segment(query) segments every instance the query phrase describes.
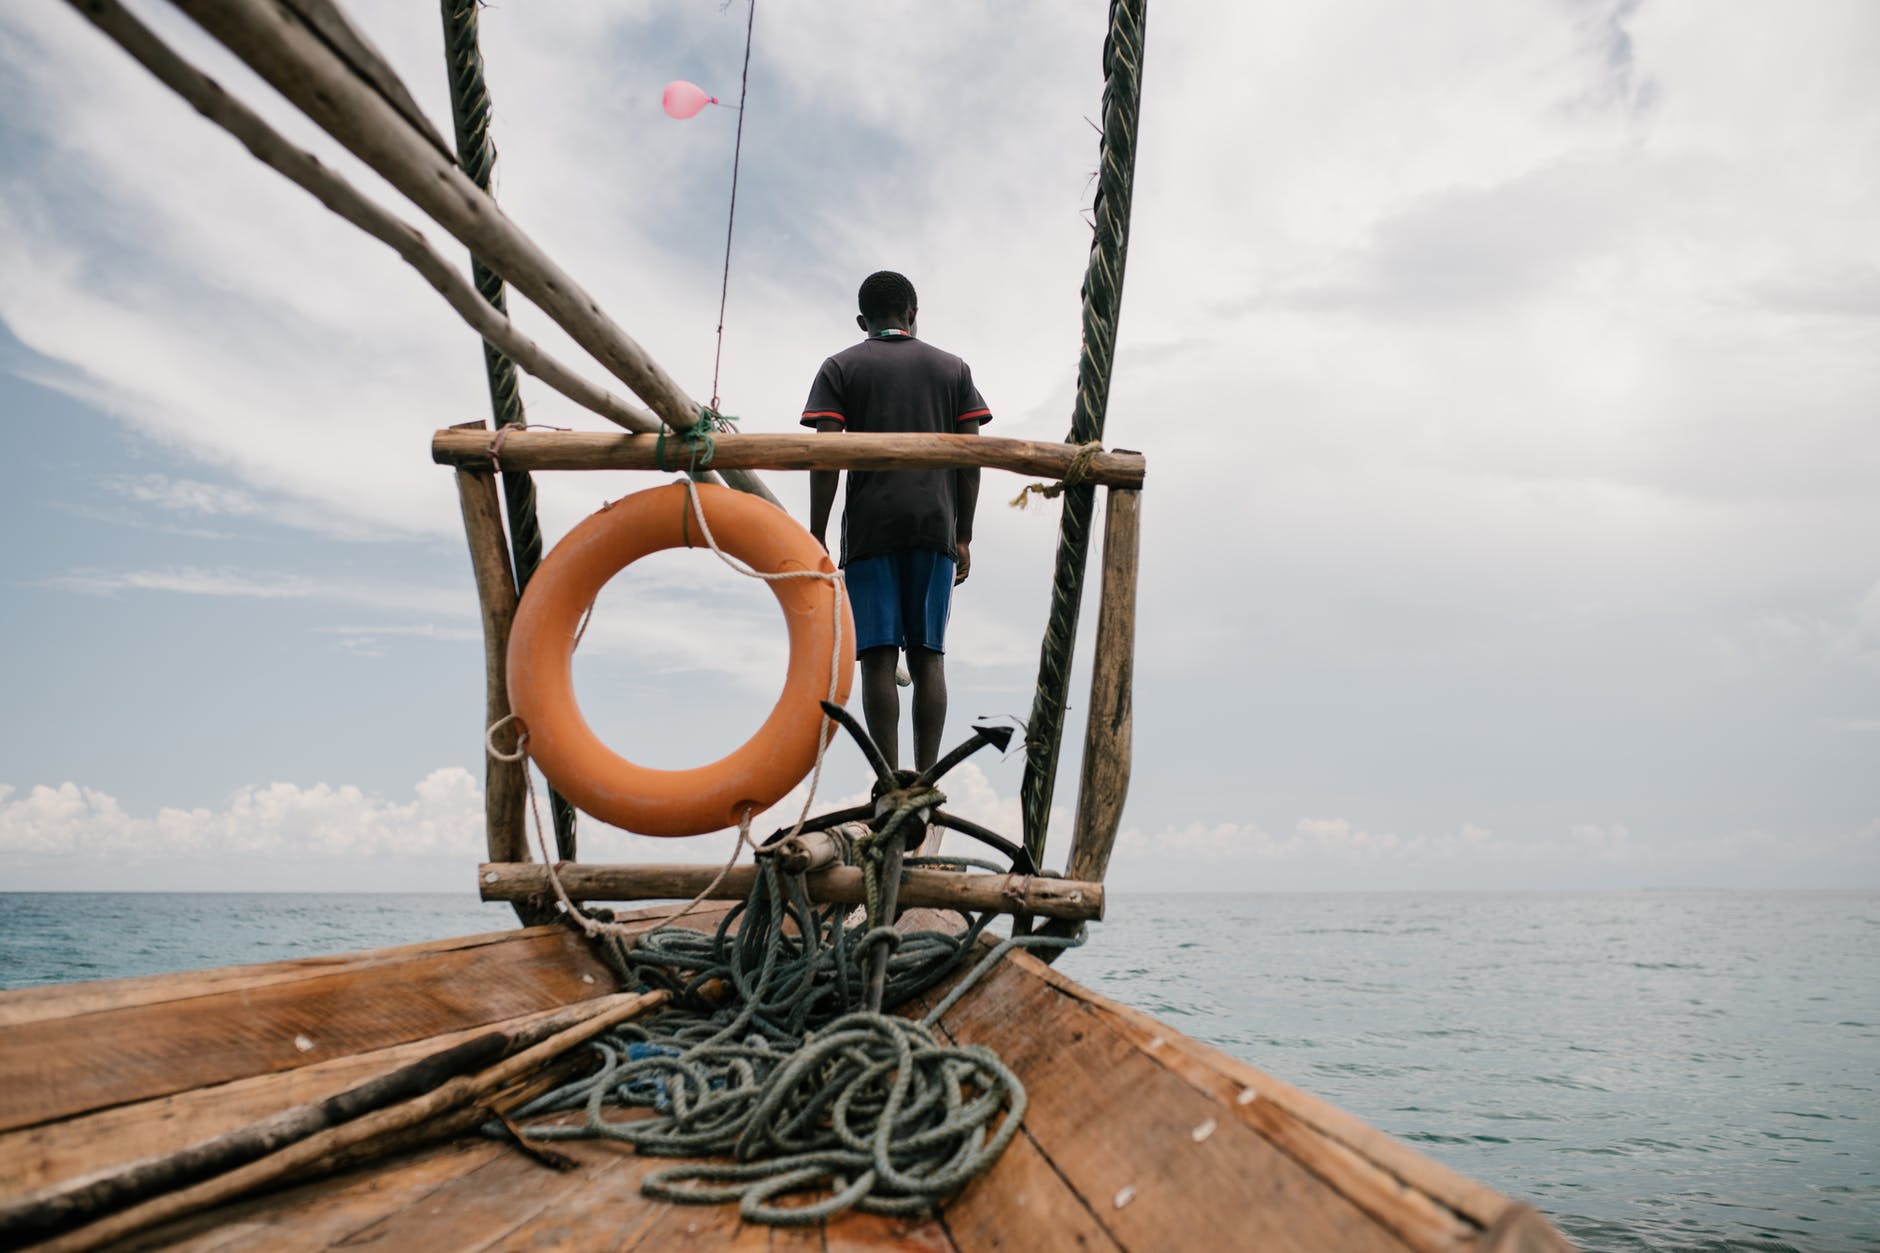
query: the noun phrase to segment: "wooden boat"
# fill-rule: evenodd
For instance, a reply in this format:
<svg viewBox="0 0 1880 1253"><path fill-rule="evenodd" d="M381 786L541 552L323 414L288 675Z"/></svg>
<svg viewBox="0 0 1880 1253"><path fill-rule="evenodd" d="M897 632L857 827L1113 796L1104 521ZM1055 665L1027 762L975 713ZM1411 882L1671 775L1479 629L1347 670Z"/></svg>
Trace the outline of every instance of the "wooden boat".
<svg viewBox="0 0 1880 1253"><path fill-rule="evenodd" d="M434 437L433 459L455 468L487 635L489 861L477 873L485 897L515 901L525 926L512 931L330 957L0 994L0 1244L43 1248L324 1249L1002 1248L1535 1251L1568 1247L1540 1215L1417 1154L1353 1117L1073 982L1028 952L1012 951L947 1008L943 982L897 1012L933 1011L942 1037L995 1050L1030 1097L1021 1126L991 1168L921 1213L896 1218L853 1210L795 1227L746 1224L735 1206L676 1205L639 1191L653 1161L614 1141L558 1142L554 1154L522 1135L486 1136L485 1125L595 1061L586 1041L664 1006L668 992L625 986L573 919L595 931L586 901L695 900L682 925L709 929L748 891L752 874L707 867L579 866L565 837L557 860L530 861L523 820L526 777L508 734L507 637L519 601L497 500L497 473L665 466L665 449L653 436L455 429ZM497 348L629 429L692 433L700 410L487 200L428 129L391 73L326 0L177 0L180 6L543 307L652 407L649 414L584 383L522 338L415 236L293 148L108 0L74 0L74 6L267 161L400 250ZM1089 432L1067 445L968 437L715 436L713 469L756 491L755 470L984 466L1057 479L1087 520L1098 487L1106 493L1102 598L1077 820L1063 877L1038 875L1038 849L954 822L1012 858L1011 874L899 868L892 845L871 888L860 869L829 863L833 841L789 843L811 895L841 905L871 897L871 912L908 929L958 929L963 911L993 911L1062 935L1103 914L1103 882L1128 780L1137 520L1145 467L1139 454L1100 451ZM1140 22L1140 1L1118 2L1112 20ZM1034 719L1032 757L1056 758ZM883 775L884 797L919 781Z"/></svg>
<svg viewBox="0 0 1880 1253"><path fill-rule="evenodd" d="M464 1132L464 1107L356 1144L317 1143L302 1166L256 1184L279 1189L193 1211L188 1189L145 1203L177 1210L178 1218L136 1234L105 1227L97 1243L51 1241L43 1246L211 1250L355 1248L643 1250L733 1248L1421 1250L1542 1251L1569 1247L1537 1213L1424 1157L1346 1113L1087 989L1022 952L1008 958L941 1021L948 1036L994 1047L1026 1084L1032 1100L1019 1135L993 1168L929 1218L908 1221L853 1213L809 1229L743 1226L734 1206L676 1206L640 1197L636 1182L652 1160L605 1141L563 1145L578 1165L554 1172L507 1144ZM194 1144L331 1094L492 1029L515 1031L548 1016L611 1001L613 975L575 934L557 925L348 955L0 994L0 1174L7 1200ZM421 1135L428 1143L399 1149L400 1135Z"/></svg>

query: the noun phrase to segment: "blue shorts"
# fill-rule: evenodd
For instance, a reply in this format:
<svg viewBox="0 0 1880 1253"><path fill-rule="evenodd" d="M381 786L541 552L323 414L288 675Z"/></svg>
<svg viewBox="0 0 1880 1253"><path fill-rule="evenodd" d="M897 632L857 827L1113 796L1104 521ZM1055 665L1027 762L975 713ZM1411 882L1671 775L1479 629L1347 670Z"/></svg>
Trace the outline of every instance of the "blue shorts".
<svg viewBox="0 0 1880 1253"><path fill-rule="evenodd" d="M843 570L856 628L858 652L877 647L920 648L943 653L955 568L953 558L928 550L909 550L851 561Z"/></svg>

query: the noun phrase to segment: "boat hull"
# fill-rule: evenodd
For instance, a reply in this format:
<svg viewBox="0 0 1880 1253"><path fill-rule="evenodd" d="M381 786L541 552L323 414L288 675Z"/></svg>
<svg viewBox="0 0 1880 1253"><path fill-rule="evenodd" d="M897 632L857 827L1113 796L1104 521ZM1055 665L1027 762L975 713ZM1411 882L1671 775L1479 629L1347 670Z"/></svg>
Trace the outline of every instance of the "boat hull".
<svg viewBox="0 0 1880 1253"><path fill-rule="evenodd" d="M1344 1112L1090 990L1023 953L1012 954L941 1020L947 1036L993 1047L1025 1082L1031 1101L1021 1132L995 1166L929 1218L909 1222L853 1213L810 1228L776 1230L740 1224L734 1206L675 1206L640 1196L639 1177L662 1163L610 1142L559 1143L574 1165L562 1172L474 1133L475 1107L430 1122L354 1165L341 1153L290 1185L180 1217L112 1247L197 1249L323 1249L340 1245L453 1249L877 1248L958 1249L1562 1250L1569 1245L1534 1211L1436 1163ZM541 927L366 953L0 995L0 1201L169 1153L335 1093L494 1028L507 1031L615 990L612 974L567 930Z"/></svg>

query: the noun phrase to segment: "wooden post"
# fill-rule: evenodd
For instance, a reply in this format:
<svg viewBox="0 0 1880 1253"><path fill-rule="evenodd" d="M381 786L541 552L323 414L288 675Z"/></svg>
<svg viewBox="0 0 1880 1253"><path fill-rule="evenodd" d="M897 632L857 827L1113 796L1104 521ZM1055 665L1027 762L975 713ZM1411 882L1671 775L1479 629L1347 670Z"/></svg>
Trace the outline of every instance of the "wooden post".
<svg viewBox="0 0 1880 1253"><path fill-rule="evenodd" d="M907 433L843 435L836 440L817 433L729 433L716 436L712 467L726 469L833 470L888 470L984 467L1061 480L1080 461L1081 450L1061 442L1044 442L975 435ZM657 439L644 435L511 429L499 453L503 468L524 471L624 469L656 470L661 468ZM1109 487L1140 488L1145 481L1146 463L1142 453L1115 449L1083 459L1083 481ZM447 430L434 434L431 453L435 462L460 468L489 468L492 462L488 432ZM682 468L687 456L682 446L670 444L663 450L667 469Z"/></svg>
<svg viewBox="0 0 1880 1253"><path fill-rule="evenodd" d="M1102 881L1108 868L1129 785L1133 737L1132 690L1139 545L1140 492L1113 488L1107 492L1101 594L1079 799L1071 854L1066 873L1073 880Z"/></svg>
<svg viewBox="0 0 1880 1253"><path fill-rule="evenodd" d="M1105 904L1103 885L1066 879L1000 874L968 874L924 868L905 869L898 895L901 907L1031 914L1074 921L1102 920ZM566 894L575 901L687 900L698 896L713 900L742 900L749 896L760 871L756 866L736 866L726 873L720 865L626 865L558 862L556 871ZM479 887L482 899L520 901L551 894L547 866L532 864L484 864L479 869ZM862 904L866 898L863 872L854 866L834 866L805 876L810 899L819 903Z"/></svg>
<svg viewBox="0 0 1880 1253"><path fill-rule="evenodd" d="M504 534L494 474L460 469L456 479L482 615L486 666L486 699L485 730L510 714L506 674L506 654L518 597ZM486 754L486 836L490 859L508 862L529 862L524 810L526 787L525 762L502 762ZM515 752L517 740L515 725L510 723L495 735L496 747L506 754Z"/></svg>

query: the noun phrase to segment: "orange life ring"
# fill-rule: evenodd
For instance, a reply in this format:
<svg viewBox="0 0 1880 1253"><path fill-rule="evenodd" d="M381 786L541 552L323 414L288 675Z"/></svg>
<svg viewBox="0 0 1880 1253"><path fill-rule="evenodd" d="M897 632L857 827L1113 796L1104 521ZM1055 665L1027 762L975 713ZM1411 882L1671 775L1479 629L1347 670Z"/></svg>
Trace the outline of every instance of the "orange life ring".
<svg viewBox="0 0 1880 1253"><path fill-rule="evenodd" d="M528 751L554 786L580 809L607 823L650 836L685 836L723 829L783 798L813 767L821 734L834 735L818 704L829 695L838 585L818 578L769 582L782 608L790 641L790 664L782 694L756 735L726 757L696 769L664 770L635 765L604 745L584 720L573 694L572 656L580 621L606 582L632 562L655 551L705 544L696 514L681 525L688 506L683 482L626 496L579 523L553 550L532 576L518 610L506 652L511 708L528 734ZM761 573L836 569L820 544L783 510L759 498L716 485L697 484L698 503L719 547ZM855 663L853 619L845 595L839 606L842 645L835 700L845 703Z"/></svg>

